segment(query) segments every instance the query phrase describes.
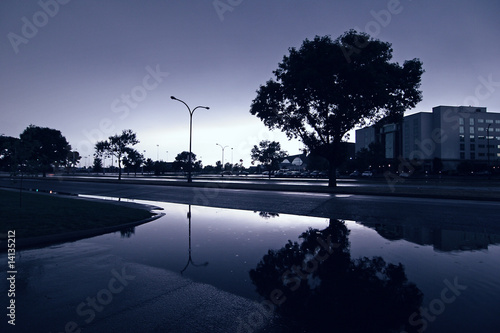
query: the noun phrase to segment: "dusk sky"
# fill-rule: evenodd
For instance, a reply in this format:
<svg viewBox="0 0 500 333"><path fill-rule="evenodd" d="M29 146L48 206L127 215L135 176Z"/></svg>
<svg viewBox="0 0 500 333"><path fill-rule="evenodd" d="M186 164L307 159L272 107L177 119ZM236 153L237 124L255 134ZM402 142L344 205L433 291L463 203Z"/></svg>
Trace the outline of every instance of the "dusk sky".
<svg viewBox="0 0 500 333"><path fill-rule="evenodd" d="M193 151L207 166L221 159L221 149L216 143L226 146L225 162L242 160L250 166L250 149L262 139L277 140L291 154L297 154L302 145L299 141L288 141L280 131L270 132L249 110L258 88L268 80L290 47L299 47L304 39L329 34L333 40L351 28L368 33L375 38L392 43L396 63L419 57L425 70L422 80L423 101L406 114L429 110L438 105L472 105L488 107L488 111L500 112L500 42L499 1L429 0L335 1L211 0L147 1L47 0L35 1L1 0L0 5L0 134L17 137L30 124L60 130L72 146L91 161L94 143L129 128L137 133L140 143L134 147L149 158L172 161L178 153L189 148L189 115L185 106L170 99L171 94L183 100L193 108L198 105L210 106L210 110L197 109L193 118Z"/></svg>

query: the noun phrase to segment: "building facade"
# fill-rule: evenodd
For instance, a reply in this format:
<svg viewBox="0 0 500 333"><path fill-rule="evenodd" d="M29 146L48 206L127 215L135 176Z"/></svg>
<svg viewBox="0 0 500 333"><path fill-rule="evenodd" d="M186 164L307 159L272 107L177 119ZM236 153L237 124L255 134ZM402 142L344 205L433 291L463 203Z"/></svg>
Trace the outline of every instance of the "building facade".
<svg viewBox="0 0 500 333"><path fill-rule="evenodd" d="M462 163L466 162L477 165L494 166L499 165L500 157L500 112L487 112L486 107L459 106L438 106L433 108L431 112L421 112L404 117L400 134L396 123L393 127L386 125L382 127L376 125L356 131L356 151L368 146L372 142L380 142L385 146L386 158L393 158L397 155L409 160L418 160L423 162L425 166L431 167L432 161L439 160L443 170L454 170ZM401 151L397 150L399 134L401 138Z"/></svg>

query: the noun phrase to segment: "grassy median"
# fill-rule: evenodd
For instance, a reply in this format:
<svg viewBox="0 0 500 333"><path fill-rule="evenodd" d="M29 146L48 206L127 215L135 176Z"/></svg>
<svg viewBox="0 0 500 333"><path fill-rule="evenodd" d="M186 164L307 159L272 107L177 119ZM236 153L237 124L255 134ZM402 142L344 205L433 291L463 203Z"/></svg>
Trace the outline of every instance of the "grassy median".
<svg viewBox="0 0 500 333"><path fill-rule="evenodd" d="M23 191L21 201L19 191L0 190L0 234L6 234L8 230L16 230L16 238L23 238L58 234L82 230L120 225L126 223L139 221L153 216L148 209L128 207L107 202L99 202L48 194L28 192Z"/></svg>

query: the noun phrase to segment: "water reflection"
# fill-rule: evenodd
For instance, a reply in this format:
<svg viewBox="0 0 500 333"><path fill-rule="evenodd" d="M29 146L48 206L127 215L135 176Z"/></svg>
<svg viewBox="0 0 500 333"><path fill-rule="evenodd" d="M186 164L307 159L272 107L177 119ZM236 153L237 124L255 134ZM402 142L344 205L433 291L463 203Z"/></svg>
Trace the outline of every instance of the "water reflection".
<svg viewBox="0 0 500 333"><path fill-rule="evenodd" d="M186 269L188 268L189 264L193 265L195 267L199 267L206 266L208 265L208 261L202 264L197 264L193 262L192 257L191 237L191 218L192 216L191 205L189 205L189 210L187 214L187 216L189 223L189 228L188 226L189 232L189 247L188 254L189 252L188 260L185 267L181 270L181 274L183 274Z"/></svg>
<svg viewBox="0 0 500 333"><path fill-rule="evenodd" d="M446 228L430 227L415 225L395 225L372 222L358 222L358 223L376 230L378 234L388 240L394 241L403 239L416 244L423 245L433 245L434 249L440 251L459 251L482 250L487 250L489 245L500 243L500 235L482 230L476 230L472 229L468 230Z"/></svg>
<svg viewBox="0 0 500 333"><path fill-rule="evenodd" d="M258 213L259 216L265 219L276 218L274 217L279 217L279 213L268 212L264 211L254 211L254 213Z"/></svg>
<svg viewBox="0 0 500 333"><path fill-rule="evenodd" d="M129 227L119 230L121 238L130 238L134 233L135 235L135 227Z"/></svg>
<svg viewBox="0 0 500 333"><path fill-rule="evenodd" d="M417 313L423 299L423 294L414 283L408 281L403 265L387 263L380 257L351 259L350 251L349 232L344 221L331 219L328 227L322 230L310 228L301 235L302 243L288 241L280 250L269 250L254 269L250 270L250 277L258 293L277 306L276 311L280 325L288 332L399 332L403 330L410 332L417 331L408 323L410 315Z"/></svg>

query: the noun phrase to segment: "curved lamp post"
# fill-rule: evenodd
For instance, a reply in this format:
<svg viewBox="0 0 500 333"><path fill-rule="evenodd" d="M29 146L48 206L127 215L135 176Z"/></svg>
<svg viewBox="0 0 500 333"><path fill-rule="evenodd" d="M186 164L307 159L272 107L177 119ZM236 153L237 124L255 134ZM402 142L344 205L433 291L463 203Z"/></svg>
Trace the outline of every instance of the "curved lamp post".
<svg viewBox="0 0 500 333"><path fill-rule="evenodd" d="M191 151L192 145L192 117L195 110L199 108L203 108L209 110L209 107L203 106L196 106L192 111L189 107L185 102L172 96L170 97L173 101L174 100L178 101L184 104L187 108L189 112L190 116L190 132L189 151L189 155L188 160L189 158L188 165L188 183L192 183L191 168L192 170L191 161L192 149Z"/></svg>
<svg viewBox="0 0 500 333"><path fill-rule="evenodd" d="M192 259L191 239L191 205L189 205L189 210L187 214L187 217L189 221L189 254L187 263L183 269L181 271L181 276L188 267L190 263L191 264L195 267L207 266L208 264L208 262L206 262L202 264L195 264Z"/></svg>

